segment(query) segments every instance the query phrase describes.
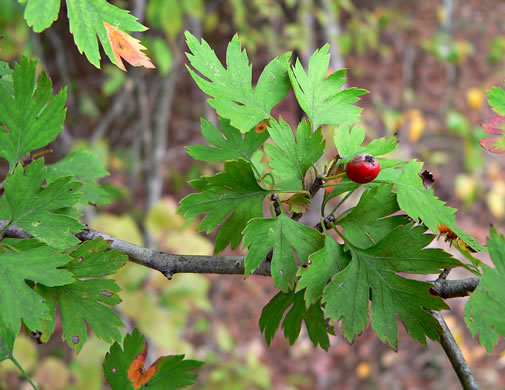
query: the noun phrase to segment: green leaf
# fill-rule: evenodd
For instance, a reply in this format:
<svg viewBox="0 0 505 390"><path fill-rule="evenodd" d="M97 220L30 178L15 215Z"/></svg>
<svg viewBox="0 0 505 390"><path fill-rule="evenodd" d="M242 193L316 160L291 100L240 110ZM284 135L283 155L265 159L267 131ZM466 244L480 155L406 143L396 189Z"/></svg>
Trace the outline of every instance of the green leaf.
<svg viewBox="0 0 505 390"><path fill-rule="evenodd" d="M343 246L339 244L329 235L325 235L325 242L324 247L309 256L309 261L306 267L299 268L297 275L301 277L296 287L296 291L301 291L305 288L305 300L308 305L313 304L320 301L325 287L334 274L342 270L348 265L350 258L348 254L343 251Z"/></svg>
<svg viewBox="0 0 505 390"><path fill-rule="evenodd" d="M330 346L330 342L328 334L333 328L328 326L320 302L311 305L307 310L304 315L304 322L305 322L309 338L312 342L315 348L318 344L327 352Z"/></svg>
<svg viewBox="0 0 505 390"><path fill-rule="evenodd" d="M12 98L14 95L13 79L12 76L13 71L14 70L10 69L8 62L0 61L0 86L1 84Z"/></svg>
<svg viewBox="0 0 505 390"><path fill-rule="evenodd" d="M24 17L29 27L33 27L34 32L39 33L51 26L53 22L57 20L60 7L60 0L28 0L24 13Z"/></svg>
<svg viewBox="0 0 505 390"><path fill-rule="evenodd" d="M157 367L157 370L150 381L146 383L142 389L159 390L174 390L184 388L193 384L198 375L190 372L198 369L204 365L204 362L193 360L185 360L183 355L174 355L160 358L155 363Z"/></svg>
<svg viewBox="0 0 505 390"><path fill-rule="evenodd" d="M0 157L4 158L9 162L10 170L29 152L43 147L54 140L61 131L65 117L66 89L61 90L56 96L52 96L53 91L51 81L44 71L40 74L37 84L35 80L36 62L29 61L26 57L21 57L20 64L16 64L13 76L14 98L4 84L0 82L0 125L4 125L9 129L0 128Z"/></svg>
<svg viewBox="0 0 505 390"><path fill-rule="evenodd" d="M503 235L498 235L494 227L491 227L488 245L490 255L495 268L482 264L482 274L479 284L474 292L470 294L470 298L467 302L465 308L465 321L473 336L479 333L480 342L490 353L498 341L499 334L503 339L505 336L505 320L501 314L505 311L505 292L503 288L503 282L505 279L505 239Z"/></svg>
<svg viewBox="0 0 505 390"><path fill-rule="evenodd" d="M398 139L394 135L389 137L383 137L373 140L368 144L361 149L360 153L367 153L375 156L375 157L383 155L391 152L396 149L399 143Z"/></svg>
<svg viewBox="0 0 505 390"><path fill-rule="evenodd" d="M281 118L279 122L272 119L270 122L269 132L276 146L269 144L265 146L265 150L271 159L269 164L272 169L274 174L285 181L294 181L300 183L300 189L304 190L304 180L307 170L323 155L325 144L321 131L317 130L312 134L310 125L304 118L299 124L296 133L296 141L290 126Z"/></svg>
<svg viewBox="0 0 505 390"><path fill-rule="evenodd" d="M248 252L245 258L245 277L249 275L262 264L273 247L273 253L271 264L271 270L275 287L280 287L282 291L286 292L293 288L296 280L297 264L293 252L295 250L299 262L303 264L307 263L309 255L320 249L324 243L324 237L316 230L291 219L283 214L276 218L255 218L248 223L244 231L244 247L248 247Z"/></svg>
<svg viewBox="0 0 505 390"><path fill-rule="evenodd" d="M17 331L16 332L12 329L8 328L3 322L2 318L0 316L0 362L4 360L12 358L13 354L13 349Z"/></svg>
<svg viewBox="0 0 505 390"><path fill-rule="evenodd" d="M124 327L121 318L109 306L120 304L121 300L117 294L120 290L119 286L112 279L91 279L87 280L79 280L71 284L62 287L48 288L41 286L37 290L48 302L52 300L50 307L53 319L56 315L56 303L59 303L63 332L63 340L78 353L82 348L87 339L87 328L85 322L90 326L98 338L110 343L121 339L121 334L118 328ZM52 322L47 322L47 329L54 329Z"/></svg>
<svg viewBox="0 0 505 390"><path fill-rule="evenodd" d="M302 292L296 293L291 291L287 293L279 292L263 309L259 322L261 332L264 333L267 344L269 346L274 336L287 309L291 306L284 319L282 326L285 336L289 341L292 346L299 336L301 330L302 322L305 322L310 340L311 340L316 348L318 344L327 351L330 345L325 318L319 302L306 308L305 305Z"/></svg>
<svg viewBox="0 0 505 390"><path fill-rule="evenodd" d="M137 22L137 18L126 10L123 10L104 0L66 0L70 28L70 32L73 34L75 42L80 53L84 53L89 61L98 68L100 68L100 54L97 40L97 36L104 50L111 62L119 66L112 49L104 23L105 22L125 32L136 31L144 31L148 28Z"/></svg>
<svg viewBox="0 0 505 390"><path fill-rule="evenodd" d="M293 345L297 339L300 333L304 316L306 309L303 294L299 293L294 295L293 304L287 313L283 322L282 327L284 329L284 333L285 337L289 340L290 345Z"/></svg>
<svg viewBox="0 0 505 390"><path fill-rule="evenodd" d="M194 360L184 360L184 355L180 355L161 357L149 368L144 370L144 365L147 353L148 346L144 339L144 336L139 333L138 329L134 329L132 333L125 336L123 343L123 349L117 342L112 345L109 352L106 355L103 366L106 379L113 390L151 389L156 389L173 390L183 388L195 383L194 379L198 376L189 372L201 367L205 363ZM132 374L128 371L133 367L137 368L133 372L137 371L137 380L144 376L145 380L134 387L132 380L128 376ZM149 380L146 376L152 375Z"/></svg>
<svg viewBox="0 0 505 390"><path fill-rule="evenodd" d="M350 128L348 124L342 124L335 130L333 139L339 155L343 158L344 162L348 162L351 158L358 154L361 149L361 145L365 139L365 130L361 127L357 126Z"/></svg>
<svg viewBox="0 0 505 390"><path fill-rule="evenodd" d="M119 304L121 300L117 294L121 290L113 279L90 278L92 277L109 275L114 273L127 262L127 256L116 250L108 251L111 242L100 239L96 239L91 241L83 243L71 253L72 260L64 267L72 272L77 278L87 278L83 280L79 279L73 283L60 287L51 288L40 286L36 289L48 302L52 315L51 320L44 323L45 331L43 341L47 340L54 331L56 318L56 305L59 304L63 331L63 340L78 353L87 339L87 330L84 320L91 327L97 336L107 342L117 341L121 339L121 334L118 328L124 327L121 317L108 306Z"/></svg>
<svg viewBox="0 0 505 390"><path fill-rule="evenodd" d="M225 69L211 48L203 38L200 43L189 31L185 35L190 52L186 54L194 70L189 65L187 68L194 80L203 92L212 97L209 102L219 115L230 120L232 126L243 132L248 132L264 119L270 118L270 112L287 94L290 88L287 72L291 53L286 53L270 62L259 77L256 88L252 88L252 69L245 51L242 51L238 35L234 36L228 47L226 55L227 68ZM199 72L202 76L198 75L195 71Z"/></svg>
<svg viewBox="0 0 505 390"><path fill-rule="evenodd" d="M412 219L416 221L420 220L434 232L438 233L438 229L440 225L445 225L458 235L457 236L476 251L485 251L485 248L480 245L474 238L455 226L455 215L456 209L445 206L445 202L438 199L434 194L432 188L425 189L422 180L418 174L422 169L423 163L412 160L406 165L398 179L394 182L397 187L397 200L400 208L408 214Z"/></svg>
<svg viewBox="0 0 505 390"><path fill-rule="evenodd" d="M372 310L371 314L372 326L381 340L388 343L396 350L398 340L397 315L401 320L414 340L426 344L426 336L434 340L439 340L439 325L427 310L439 310L449 308L439 297L430 294L431 283L408 279L398 275L397 271L417 274L438 273L443 269L459 266L459 262L440 249L422 249L433 240L434 236L425 234L426 228L422 226L412 228L412 224L403 226L399 226L370 249L360 249L347 243L353 258L344 270L334 275L331 281L324 290L325 315L333 321L342 320L342 331L349 343L368 326L369 310L369 300L372 299Z"/></svg>
<svg viewBox="0 0 505 390"><path fill-rule="evenodd" d="M494 111L500 115L505 115L505 90L502 88L497 87L493 87L492 89L488 91L488 101L489 105L493 108Z"/></svg>
<svg viewBox="0 0 505 390"><path fill-rule="evenodd" d="M278 328L286 310L290 307L294 300L295 296L294 290L284 294L282 291L275 295L263 309L259 321L260 331L264 334L267 345L269 346Z"/></svg>
<svg viewBox="0 0 505 390"><path fill-rule="evenodd" d="M266 140L269 136L267 131L260 133L253 131L249 132L244 135L237 129L230 125L229 119L219 118L222 133L210 122L204 119L201 120L201 128L203 137L213 146L201 145L192 145L186 147L190 156L197 160L206 161L223 161L241 158L250 161L253 154Z"/></svg>
<svg viewBox="0 0 505 390"><path fill-rule="evenodd" d="M364 249L372 246L383 238L399 225L404 225L409 222L404 215L388 216L400 210L396 200L396 195L392 190L392 184L384 184L376 187L363 193L357 206L346 216L342 219L336 222L345 229L345 236L353 245Z"/></svg>
<svg viewBox="0 0 505 390"><path fill-rule="evenodd" d="M298 58L294 67L288 70L290 80L297 99L300 106L311 120L313 128L315 129L324 124L330 124L339 125L343 123L352 124L358 121L361 110L361 108L351 105L359 100L359 96L368 92L363 89L351 88L338 91L345 83L345 77L346 70L342 70L335 72L325 79L329 65L330 56L328 43L320 49L315 51L309 60L308 73L306 74Z"/></svg>
<svg viewBox="0 0 505 390"><path fill-rule="evenodd" d="M62 254L47 246L43 246L34 249L18 252L4 250L0 252L0 308L0 319L9 330L17 334L22 320L29 329L34 331L42 329L41 319L49 320L51 317L47 306L43 298L24 282L27 280L43 284L47 286L60 286L74 282L71 272L58 268L72 260L68 255Z"/></svg>
<svg viewBox="0 0 505 390"><path fill-rule="evenodd" d="M242 231L250 219L263 215L263 201L265 196L273 192L262 189L257 183L250 163L241 159L237 161L225 162L224 172L212 177L203 177L190 183L193 187L202 192L188 195L182 200L178 212L187 217L191 217L208 212L200 224L199 231L205 231L210 232L214 230L222 223L216 238L214 255L225 249L228 244L234 249L238 247L242 239Z"/></svg>
<svg viewBox="0 0 505 390"><path fill-rule="evenodd" d="M365 132L363 128L357 126L350 128L348 124L342 124L335 130L333 139L338 152L342 158L343 162L347 162L357 154L366 153L376 156L375 157L389 153L395 149L398 144L398 140L393 136L387 138L383 137L372 141L366 146L361 146L365 139Z"/></svg>
<svg viewBox="0 0 505 390"><path fill-rule="evenodd" d="M109 203L109 198L107 192L98 186L93 180L106 176L110 173L105 169L103 161L99 160L98 156L90 151L83 149L79 149L67 155L61 160L54 164L48 165L47 170L46 179L48 183L52 183L59 178L65 176L74 176L83 182L81 189L82 195L80 199L81 203L86 204L90 203L97 204L102 204Z"/></svg>
<svg viewBox="0 0 505 390"><path fill-rule="evenodd" d="M93 277L104 276L113 274L127 262L128 258L123 252L116 250L108 250L112 242L98 238L90 241L84 242L75 250L70 254L73 260L67 264L65 268L69 270L76 278L87 277Z"/></svg>
<svg viewBox="0 0 505 390"><path fill-rule="evenodd" d="M5 194L10 210L10 219L12 223L17 225L24 229L36 238L52 247L63 249L80 242L71 232L77 232L85 228L76 219L69 216L56 213L58 209L72 206L80 199L80 193L76 191L80 188L81 184L70 177L61 177L41 190L41 186L44 180L45 172L43 159L39 159L27 166L24 173L21 164L7 178L5 182Z"/></svg>

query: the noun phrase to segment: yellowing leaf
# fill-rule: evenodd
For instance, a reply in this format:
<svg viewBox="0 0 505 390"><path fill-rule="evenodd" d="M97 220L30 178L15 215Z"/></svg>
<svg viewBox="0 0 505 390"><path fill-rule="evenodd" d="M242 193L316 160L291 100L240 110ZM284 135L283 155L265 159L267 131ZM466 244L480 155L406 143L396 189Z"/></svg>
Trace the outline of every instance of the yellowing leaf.
<svg viewBox="0 0 505 390"><path fill-rule="evenodd" d="M407 115L409 119L409 128L408 126L409 133L408 138L410 142L415 143L419 140L425 129L426 125L423 115L420 110L414 109L416 110L410 110Z"/></svg>
<svg viewBox="0 0 505 390"><path fill-rule="evenodd" d="M126 70L121 58L125 60L133 66L143 66L147 68L155 68L148 56L141 51L147 49L136 39L124 32L105 22L104 23L107 32L107 36L111 44L114 56L116 60L116 65L125 72Z"/></svg>

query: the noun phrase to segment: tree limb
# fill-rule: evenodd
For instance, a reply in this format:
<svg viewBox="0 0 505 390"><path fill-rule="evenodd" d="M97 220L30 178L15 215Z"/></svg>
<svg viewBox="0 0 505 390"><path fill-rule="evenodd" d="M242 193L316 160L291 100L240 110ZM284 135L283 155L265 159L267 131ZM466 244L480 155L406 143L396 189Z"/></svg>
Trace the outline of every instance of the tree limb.
<svg viewBox="0 0 505 390"><path fill-rule="evenodd" d="M136 263L159 271L170 279L175 273L236 274L244 275L244 256L222 256L186 255L170 254L138 246L90 228L86 229L74 235L81 241L86 241L101 237L112 242L110 248L122 251L129 256L130 260ZM433 282L433 288L441 298L463 297L474 291L480 281L477 277L458 280L441 280ZM18 226L12 225L5 232L5 237L18 238L31 238L30 234ZM270 262L265 262L252 274L256 275L270 276ZM0 231L8 224L8 220L0 220Z"/></svg>
<svg viewBox="0 0 505 390"><path fill-rule="evenodd" d="M478 390L480 389L467 363L464 358L462 353L453 336L443 318L440 312L433 311L432 314L442 328L442 332L440 336L440 343L449 359L457 375L464 390Z"/></svg>

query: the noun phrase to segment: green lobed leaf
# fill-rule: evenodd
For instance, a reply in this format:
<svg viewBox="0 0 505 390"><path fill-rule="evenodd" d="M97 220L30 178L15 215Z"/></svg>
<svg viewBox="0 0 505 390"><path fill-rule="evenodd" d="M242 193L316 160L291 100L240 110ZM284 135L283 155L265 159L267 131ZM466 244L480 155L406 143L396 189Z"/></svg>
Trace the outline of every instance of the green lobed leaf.
<svg viewBox="0 0 505 390"><path fill-rule="evenodd" d="M51 320L44 322L44 332L42 340L47 341L55 329L56 315L56 305L59 304L63 331L63 340L78 353L87 339L87 330L84 320L91 327L97 336L107 342L117 341L121 339L119 328L124 326L119 315L109 307L122 302L117 294L120 289L113 279L90 278L113 274L127 262L127 256L116 250L109 251L110 241L96 239L81 244L69 254L73 259L64 267L71 272L78 278L87 278L83 280L79 279L73 283L62 287L37 287L37 291L47 299L52 315Z"/></svg>
<svg viewBox="0 0 505 390"><path fill-rule="evenodd" d="M47 288L40 285L37 290L49 303L53 319L56 315L56 304L59 303L63 332L63 340L78 353L82 348L87 339L87 330L86 323L90 326L98 338L110 343L121 339L121 334L118 328L124 327L122 320L109 306L120 304L121 300L117 294L120 290L119 286L112 279L91 279L87 280L79 280L71 284L61 287ZM54 330L54 324L48 320L46 327L52 334Z"/></svg>
<svg viewBox="0 0 505 390"><path fill-rule="evenodd" d="M94 180L108 175L109 173L104 166L104 162L99 160L98 156L90 151L83 149L78 149L65 156L63 159L56 163L47 166L47 170L46 179L48 183L52 183L59 178L65 176L74 176L84 183L80 189L82 195L79 201L84 204L92 203L95 204L104 204L109 203L109 197L106 191L99 186Z"/></svg>
<svg viewBox="0 0 505 390"><path fill-rule="evenodd" d="M29 27L33 27L34 32L39 33L51 26L53 22L57 20L60 7L61 0L27 0L27 4L24 13L24 17Z"/></svg>
<svg viewBox="0 0 505 390"><path fill-rule="evenodd" d="M225 69L210 46L202 39L200 43L188 30L185 34L188 47L191 53L186 53L192 67L186 66L189 72L201 90L212 98L208 101L221 117L229 119L232 126L244 133L254 128L261 120L270 118L270 112L287 94L290 88L289 80L286 74L291 53L286 53L272 60L264 69L257 82L256 88L252 88L252 69L245 51L242 51L240 42L236 34L227 47L226 60L227 68ZM199 72L202 76L195 73Z"/></svg>
<svg viewBox="0 0 505 390"><path fill-rule="evenodd" d="M342 124L335 130L333 140L339 154L343 160L343 162L347 162L357 154L366 153L376 156L375 157L389 153L397 148L398 142L395 136L388 137L384 137L373 140L365 146L361 146L365 139L365 132L363 128L357 126L350 128L348 124Z"/></svg>
<svg viewBox="0 0 505 390"><path fill-rule="evenodd" d="M148 28L137 22L137 18L126 10L123 10L104 0L66 0L70 31L73 34L75 43L80 53L84 53L91 64L100 69L100 60L101 58L98 45L97 36L106 54L113 64L119 65L113 53L112 47L107 35L107 33L104 23L105 22L125 32L145 31Z"/></svg>
<svg viewBox="0 0 505 390"><path fill-rule="evenodd" d="M201 120L201 128L203 137L213 146L201 145L191 145L186 147L190 156L197 160L206 161L223 161L241 158L250 161L254 153L266 140L269 136L267 131L260 133L253 131L249 132L244 135L237 129L230 125L230 121L223 118L219 118L222 133L210 122L204 119Z"/></svg>
<svg viewBox="0 0 505 390"><path fill-rule="evenodd" d="M204 365L202 361L184 359L184 355L174 355L160 358L155 363L157 367L157 370L150 381L145 384L141 389L160 390L174 390L184 388L193 384L198 375L190 372L198 369Z"/></svg>
<svg viewBox="0 0 505 390"><path fill-rule="evenodd" d="M403 215L390 216L399 210L399 207L396 200L396 195L392 190L392 184L384 184L368 190L363 193L357 206L347 215L343 219L337 220L337 224L341 225L344 229L346 239L350 241L353 245L364 249L372 246L383 238L399 225L405 225L410 221Z"/></svg>
<svg viewBox="0 0 505 390"><path fill-rule="evenodd" d="M204 177L189 183L201 193L191 194L182 199L178 212L187 217L191 217L208 212L200 224L199 231L211 232L217 228L219 224L222 224L216 238L214 254L221 252L230 244L232 249L237 248L242 240L242 232L250 219L263 215L263 201L265 196L273 192L262 189L257 183L250 162L240 159L236 161L225 161L224 172L212 177Z"/></svg>
<svg viewBox="0 0 505 390"><path fill-rule="evenodd" d="M330 124L339 125L343 123L352 124L358 121L361 110L361 108L351 105L359 100L359 96L368 92L364 89L350 88L338 91L345 83L345 69L336 72L325 78L328 70L330 57L329 52L329 44L325 44L321 49L316 50L309 60L308 69L308 73L306 73L298 59L297 59L294 67L288 69L289 77L298 102L311 121L314 129L324 124Z"/></svg>
<svg viewBox="0 0 505 390"><path fill-rule="evenodd" d="M420 220L434 232L438 233L438 229L440 225L445 225L451 229L462 240L476 251L486 251L474 238L455 226L455 215L456 209L445 206L445 202L438 199L434 194L432 188L425 188L418 173L422 171L423 163L412 160L403 169L399 177L393 182L397 187L397 200L401 209L407 213L409 217L416 221Z"/></svg>
<svg viewBox="0 0 505 390"><path fill-rule="evenodd" d="M315 347L319 346L327 351L330 345L326 323L319 301L312 305L307 309L305 305L302 292L295 293L293 290L287 293L280 292L274 297L270 301L263 309L260 317L259 324L261 332L264 333L266 342L269 346L280 324L285 312L290 308L286 315L282 324L285 336L289 341L292 346L299 336L301 330L302 322L305 322L308 334Z"/></svg>
<svg viewBox="0 0 505 390"><path fill-rule="evenodd" d="M273 253L271 263L271 270L275 287L280 287L282 291L286 292L293 288L296 280L297 264L293 252L296 252L298 260L302 265L307 263L309 255L320 249L324 243L324 237L316 230L300 223L283 214L276 218L255 218L249 221L244 231L244 245L248 250L245 260L245 277L249 275L265 261L266 257L273 247Z"/></svg>
<svg viewBox="0 0 505 390"><path fill-rule="evenodd" d="M14 251L4 250L0 251L0 308L0 319L5 327L17 335L22 321L31 331L42 330L41 319L47 320L51 318L48 308L44 299L26 284L27 280L43 284L47 286L59 286L71 283L75 280L67 270L57 268L67 264L71 259L68 255L62 254L47 246L37 248L24 251Z"/></svg>
<svg viewBox="0 0 505 390"><path fill-rule="evenodd" d="M350 256L343 250L343 246L339 244L329 235L325 235L325 242L324 247L309 256L308 264L304 267L299 268L297 274L300 278L296 287L296 291L301 291L305 289L305 302L309 305L319 302L323 294L324 289L329 281L335 273L342 271L348 264L350 260Z"/></svg>
<svg viewBox="0 0 505 390"><path fill-rule="evenodd" d="M65 268L69 270L76 278L85 277L94 277L112 275L127 262L128 258L123 252L116 250L108 250L112 242L99 238L92 240L84 242L76 249L70 253L73 260L67 264Z"/></svg>
<svg viewBox="0 0 505 390"><path fill-rule="evenodd" d="M361 149L361 145L365 139L365 130L361 127L357 126L350 128L348 124L341 124L334 132L333 140L339 154L344 162L348 162L351 158L358 154Z"/></svg>
<svg viewBox="0 0 505 390"><path fill-rule="evenodd" d="M320 129L312 133L310 124L304 119L299 123L296 133L296 141L290 126L280 117L280 121L270 120L269 132L271 137L275 143L275 146L270 144L265 146L265 150L271 159L269 164L274 174L285 181L294 181L300 184L300 189L304 190L304 179L307 171L322 155L324 151L325 143Z"/></svg>
<svg viewBox="0 0 505 390"><path fill-rule="evenodd" d="M505 278L505 239L503 235L499 235L492 226L488 240L488 246L490 255L495 268L482 264L482 274L479 284L474 292L470 294L470 298L467 302L465 308L465 321L473 336L479 333L480 344L485 347L488 352L491 352L498 341L499 336L505 338L505 321L502 314L505 309L505 292L503 288L503 281Z"/></svg>
<svg viewBox="0 0 505 390"><path fill-rule="evenodd" d="M65 117L66 89L62 89L56 96L52 96L52 82L44 71L35 82L36 61L29 61L26 57L22 57L19 64L16 64L13 75L14 97L4 83L0 83L0 125L5 125L7 129L0 127L0 156L6 159L9 163L10 170L12 171L16 163L22 159L27 153L45 146L54 140L61 131Z"/></svg>
<svg viewBox="0 0 505 390"><path fill-rule="evenodd" d="M103 365L105 376L109 384L113 390L133 390L134 386L128 375L130 367L135 364L137 359L142 364L147 354L147 344L138 329L134 329L132 333L125 336L122 349L118 342L114 343L106 355ZM156 371L149 381L139 387L134 387L141 389L156 389L173 390L183 388L193 384L197 374L189 372L201 367L205 363L194 360L184 360L184 355L160 357L152 366ZM148 368L145 372L149 372Z"/></svg>
<svg viewBox="0 0 505 390"><path fill-rule="evenodd" d="M41 190L44 181L45 171L43 158L33 162L23 170L23 166L18 165L12 174L8 176L5 182L5 194L6 200L9 205L11 222L21 227L41 241L53 247L62 249L80 242L71 232L77 232L85 228L75 218L57 213L58 209L66 207L71 207L78 202L80 195L78 191L82 183L74 181L72 177L61 177Z"/></svg>
<svg viewBox="0 0 505 390"><path fill-rule="evenodd" d="M342 331L344 336L350 342L368 326L369 310L369 299L372 301L371 319L373 328L380 339L396 350L398 338L397 317L399 317L414 340L426 344L426 336L434 340L439 340L439 325L427 310L439 310L449 308L439 297L430 294L431 283L409 279L399 276L396 272L404 272L417 274L438 273L443 269L459 266L460 262L452 258L451 255L439 249L422 249L433 240L434 235L423 234L427 230L422 225L412 228L412 224L403 226L399 226L371 248L361 249L346 243L352 255L352 260L344 270L334 275L331 281L325 289L322 302L326 303L325 313L333 322L342 319Z"/></svg>

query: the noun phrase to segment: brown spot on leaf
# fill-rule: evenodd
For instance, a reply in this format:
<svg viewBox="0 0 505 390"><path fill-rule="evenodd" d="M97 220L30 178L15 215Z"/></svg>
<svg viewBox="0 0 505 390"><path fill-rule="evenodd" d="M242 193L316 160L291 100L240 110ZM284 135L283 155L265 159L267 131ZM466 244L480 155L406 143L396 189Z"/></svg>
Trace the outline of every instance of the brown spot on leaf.
<svg viewBox="0 0 505 390"><path fill-rule="evenodd" d="M257 133L261 133L265 131L267 127L264 121L260 122L256 127L256 131Z"/></svg>

